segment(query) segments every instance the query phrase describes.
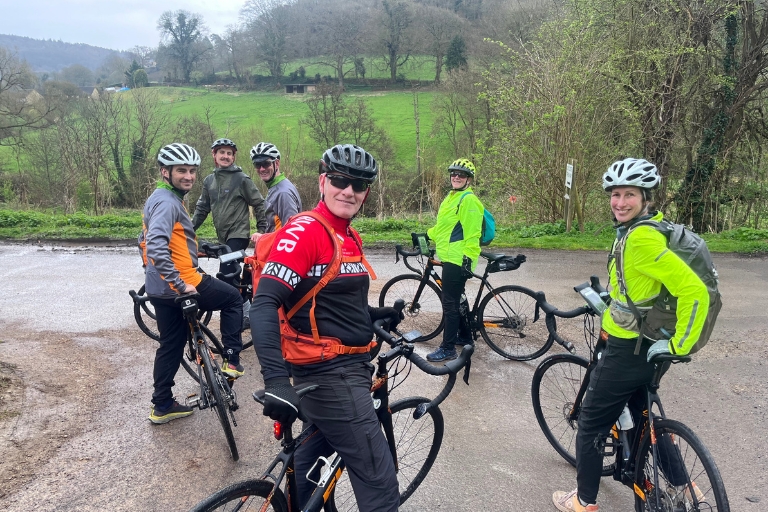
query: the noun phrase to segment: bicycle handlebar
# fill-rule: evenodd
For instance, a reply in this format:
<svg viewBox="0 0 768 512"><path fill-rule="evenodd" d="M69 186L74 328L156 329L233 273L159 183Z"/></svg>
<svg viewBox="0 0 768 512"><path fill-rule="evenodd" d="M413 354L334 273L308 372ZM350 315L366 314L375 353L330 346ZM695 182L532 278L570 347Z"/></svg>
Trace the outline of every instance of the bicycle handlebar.
<svg viewBox="0 0 768 512"><path fill-rule="evenodd" d="M465 368L464 382L468 384L469 375L471 364L471 356L474 351L474 344L464 346L458 358L441 366L431 364L413 351L413 345L405 342L402 335L398 337L393 336L382 327L387 319L381 319L374 322L373 327L375 334L381 339L386 341L394 348L385 354L380 354L380 358L390 359L401 355L427 374L436 376L445 375L449 376L448 380L442 391L432 400L428 403L423 403L418 405L414 414L414 420L422 417L431 409L437 406L447 398L455 384L458 371L462 368Z"/></svg>
<svg viewBox="0 0 768 512"><path fill-rule="evenodd" d="M200 244L198 255L204 256L210 258L219 258L223 255L231 252L231 249L227 245L223 244L210 244L206 242Z"/></svg>

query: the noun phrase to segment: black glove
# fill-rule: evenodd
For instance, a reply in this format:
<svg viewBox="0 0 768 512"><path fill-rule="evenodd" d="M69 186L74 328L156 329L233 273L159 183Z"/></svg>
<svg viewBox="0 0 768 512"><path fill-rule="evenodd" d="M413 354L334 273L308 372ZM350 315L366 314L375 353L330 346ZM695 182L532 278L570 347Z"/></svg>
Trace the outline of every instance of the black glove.
<svg viewBox="0 0 768 512"><path fill-rule="evenodd" d="M387 325L384 326L388 330L392 330L396 328L400 321L404 319L404 314L402 311L398 312L394 307L369 307L369 315L372 322L382 319L387 319Z"/></svg>
<svg viewBox="0 0 768 512"><path fill-rule="evenodd" d="M285 425L289 425L293 423L299 415L299 398L296 392L290 383L289 379L285 377L270 379L265 382L265 403L263 409L263 414Z"/></svg>
<svg viewBox="0 0 768 512"><path fill-rule="evenodd" d="M464 256L462 266L462 275L466 278L470 278L474 277L472 270L472 260L466 256Z"/></svg>

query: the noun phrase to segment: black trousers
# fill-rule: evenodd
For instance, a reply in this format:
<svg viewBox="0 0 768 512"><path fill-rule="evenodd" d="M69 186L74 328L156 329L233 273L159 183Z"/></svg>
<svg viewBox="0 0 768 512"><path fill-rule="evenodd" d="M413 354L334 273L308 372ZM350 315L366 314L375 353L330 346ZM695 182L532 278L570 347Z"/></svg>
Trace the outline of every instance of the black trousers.
<svg viewBox="0 0 768 512"><path fill-rule="evenodd" d="M465 291L465 284L467 279L463 274L461 267L452 263L444 262L442 273L442 302L444 318L445 322L443 334L443 340L440 346L447 350L455 349L456 342L460 339L465 343L471 343L471 336L469 327L466 323L466 319L460 314L460 308L461 296Z"/></svg>
<svg viewBox="0 0 768 512"><path fill-rule="evenodd" d="M576 459L578 495L585 503L596 503L599 487L603 462L602 443L621 414L628 401L630 409L634 411L642 411L646 405L645 385L651 382L655 367L646 360L649 343L644 343L639 354L633 355L637 339L620 339L609 336L608 343L591 375L588 389L584 399L579 417L576 444Z"/></svg>
<svg viewBox="0 0 768 512"><path fill-rule="evenodd" d="M295 457L295 472L298 489L298 500L300 507L306 503L315 487L306 477L308 472L319 456L329 457L336 450L345 462L358 505L359 510L369 512L396 512L399 505L399 488L393 460L373 406L370 390L373 367L370 363L359 362L350 365L336 368L302 377L294 376L294 385L308 382L319 384L319 388L302 398L301 409L306 418L318 427L319 432L298 448Z"/></svg>
<svg viewBox="0 0 768 512"><path fill-rule="evenodd" d="M179 304L175 303L174 299L162 299L150 296L150 301L155 310L160 337L160 345L156 352L153 372L154 388L152 403L161 409L169 408L173 402L172 388L175 383L174 378L180 366L185 344L187 340L188 326ZM196 288L199 294L198 305L202 310L220 310L220 329L226 358L235 364L239 363L239 355L242 349L241 331L242 319L242 297L237 289L208 275L204 275L203 280Z"/></svg>

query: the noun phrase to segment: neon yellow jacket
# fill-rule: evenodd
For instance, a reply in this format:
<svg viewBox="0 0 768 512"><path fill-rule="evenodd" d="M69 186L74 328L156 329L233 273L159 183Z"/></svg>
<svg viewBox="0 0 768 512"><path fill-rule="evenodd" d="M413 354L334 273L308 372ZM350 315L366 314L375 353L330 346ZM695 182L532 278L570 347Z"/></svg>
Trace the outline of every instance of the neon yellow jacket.
<svg viewBox="0 0 768 512"><path fill-rule="evenodd" d="M484 208L482 204L470 187L463 190L452 190L442 202L439 209L436 224L427 231L429 238L435 241L437 257L443 262L448 262L461 266L463 262L463 257L467 256L472 262L473 271L477 264L480 252L480 239L482 227Z"/></svg>
<svg viewBox="0 0 768 512"><path fill-rule="evenodd" d="M627 289L633 301L636 305L652 302L658 295L663 284L672 295L677 297L676 324L675 333L670 341L674 353L686 355L699 337L706 318L709 305L709 297L706 287L699 277L676 255L668 249L666 237L651 226L641 226L632 231L626 243L624 254L624 273ZM630 339L637 339L637 333L618 327L607 309L602 318L602 328L611 335L619 338ZM609 264L609 282L611 287L610 296L624 303L628 302L625 296L620 294L614 257ZM650 219L660 221L664 216L659 212Z"/></svg>

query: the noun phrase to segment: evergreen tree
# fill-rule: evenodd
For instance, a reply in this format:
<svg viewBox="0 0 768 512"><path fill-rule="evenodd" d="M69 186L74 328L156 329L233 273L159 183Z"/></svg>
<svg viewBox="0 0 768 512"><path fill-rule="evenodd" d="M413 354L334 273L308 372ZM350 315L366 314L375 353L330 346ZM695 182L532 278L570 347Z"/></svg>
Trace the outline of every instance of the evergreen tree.
<svg viewBox="0 0 768 512"><path fill-rule="evenodd" d="M466 44L464 40L461 36L457 35L452 39L446 54L445 61L447 70L450 72L456 69L462 69L467 67L466 50Z"/></svg>

